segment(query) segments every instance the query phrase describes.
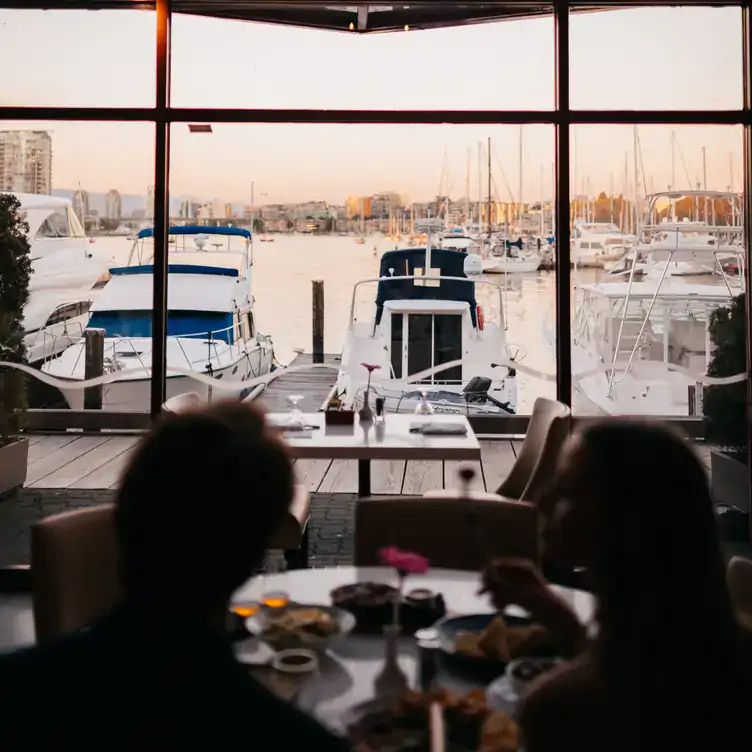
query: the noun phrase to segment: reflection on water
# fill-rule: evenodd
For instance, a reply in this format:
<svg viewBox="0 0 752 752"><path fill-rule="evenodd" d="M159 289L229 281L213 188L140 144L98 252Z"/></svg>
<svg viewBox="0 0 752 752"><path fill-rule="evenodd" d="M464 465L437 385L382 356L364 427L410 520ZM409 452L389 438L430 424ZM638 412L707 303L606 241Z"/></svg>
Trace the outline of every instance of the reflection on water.
<svg viewBox="0 0 752 752"><path fill-rule="evenodd" d="M254 242L253 288L258 331L272 335L278 360L285 364L292 359L296 348L311 351L311 280L323 280L325 289L325 350L329 353L340 353L349 319L354 284L359 280L377 277L381 253L395 248L395 243L381 236L369 237L364 245L357 244L354 237L289 235L275 235L273 243ZM555 374L554 327L554 272L541 272L537 274L511 275L488 275L481 279L498 284L503 290L503 315L507 330L508 353L527 366L547 374ZM518 412L529 413L536 397L555 395L555 383L518 372L519 384ZM96 238L96 246L114 254L118 263L126 263L132 242L123 238ZM498 298L492 285L477 285L476 295L485 315L498 316ZM375 284L358 295L359 302L375 298ZM595 280L593 270L589 271L587 282Z"/></svg>

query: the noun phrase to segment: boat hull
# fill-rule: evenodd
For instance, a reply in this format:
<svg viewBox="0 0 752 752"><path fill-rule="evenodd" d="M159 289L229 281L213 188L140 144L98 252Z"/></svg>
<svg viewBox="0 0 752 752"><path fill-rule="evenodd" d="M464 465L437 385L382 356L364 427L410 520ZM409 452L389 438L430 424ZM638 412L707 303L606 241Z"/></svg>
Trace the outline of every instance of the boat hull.
<svg viewBox="0 0 752 752"><path fill-rule="evenodd" d="M166 400L188 392L197 393L203 403L224 399L239 399L245 397L250 388L233 386L226 388L221 384L222 377L232 382L243 381L268 373L271 369L273 356L272 351L258 348L224 367L215 369L213 377L220 380L212 387L185 376L168 376L166 380ZM150 410L151 390L151 379L147 377L125 377L120 380L103 386L103 410L122 412L146 412ZM70 409L83 409L84 389L63 389L61 391Z"/></svg>
<svg viewBox="0 0 752 752"><path fill-rule="evenodd" d="M483 265L483 274L503 274L526 273L533 273L537 271L541 263L541 257L536 255L531 257L519 258L508 257L492 258L484 260Z"/></svg>

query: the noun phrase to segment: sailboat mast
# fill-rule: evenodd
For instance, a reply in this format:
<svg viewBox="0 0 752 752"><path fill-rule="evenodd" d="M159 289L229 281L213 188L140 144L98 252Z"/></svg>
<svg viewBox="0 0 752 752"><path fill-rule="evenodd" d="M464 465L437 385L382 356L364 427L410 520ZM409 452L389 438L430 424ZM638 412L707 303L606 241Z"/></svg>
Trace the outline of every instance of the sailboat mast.
<svg viewBox="0 0 752 752"><path fill-rule="evenodd" d="M522 226L522 200L523 178L523 126L521 123L519 134L519 170L518 193L518 202L519 202L517 215L518 217L518 230L521 234Z"/></svg>
<svg viewBox="0 0 752 752"><path fill-rule="evenodd" d="M706 149L703 145L702 150L702 161L703 183L703 190L707 192L707 174L706 153ZM704 220L707 225L708 222L708 198L706 195L704 198Z"/></svg>
<svg viewBox="0 0 752 752"><path fill-rule="evenodd" d="M477 170L478 192L478 206L477 211L478 233L481 233L482 223L482 205L483 201L482 192L482 146L481 142L478 142L477 147Z"/></svg>
<svg viewBox="0 0 752 752"><path fill-rule="evenodd" d="M491 235L491 208L492 186L491 157L491 138L489 136L487 142L488 155L487 153L488 161L488 200L487 225L489 238Z"/></svg>
<svg viewBox="0 0 752 752"><path fill-rule="evenodd" d="M467 149L466 160L466 179L465 192L466 196L465 201L465 222L470 223L470 162L471 154L470 149Z"/></svg>
<svg viewBox="0 0 752 752"><path fill-rule="evenodd" d="M638 188L639 171L638 164L638 140L637 125L633 125L633 150L634 172L633 201L633 213L634 215L633 224L634 231L636 235L639 218L638 197L639 199Z"/></svg>

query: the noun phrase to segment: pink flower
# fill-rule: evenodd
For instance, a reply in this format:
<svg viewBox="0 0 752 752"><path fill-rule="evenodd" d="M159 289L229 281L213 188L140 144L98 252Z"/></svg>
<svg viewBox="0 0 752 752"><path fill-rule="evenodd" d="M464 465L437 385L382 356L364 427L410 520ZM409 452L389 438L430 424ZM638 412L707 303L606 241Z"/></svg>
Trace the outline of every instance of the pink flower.
<svg viewBox="0 0 752 752"><path fill-rule="evenodd" d="M383 565L392 567L399 571L401 575L408 574L423 574L430 568L429 561L424 557L419 554L402 550L394 546L379 549L379 556L380 560Z"/></svg>
<svg viewBox="0 0 752 752"><path fill-rule="evenodd" d="M367 369L370 375L373 371L378 370L382 367L378 365L373 365L365 363L361 363L362 366Z"/></svg>

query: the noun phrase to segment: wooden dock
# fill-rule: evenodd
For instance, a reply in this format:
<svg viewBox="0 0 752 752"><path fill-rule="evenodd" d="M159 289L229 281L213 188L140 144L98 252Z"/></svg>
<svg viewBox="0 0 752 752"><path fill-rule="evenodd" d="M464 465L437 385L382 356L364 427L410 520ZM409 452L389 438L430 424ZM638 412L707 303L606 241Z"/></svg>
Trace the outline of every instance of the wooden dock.
<svg viewBox="0 0 752 752"><path fill-rule="evenodd" d="M336 383L341 357L337 355L324 355L324 363L334 368L312 368L292 373L282 372L280 376L271 382L256 400L262 404L271 412L289 412L292 406L288 399L289 395L298 394L304 396L299 405L303 412L314 412L320 409ZM301 353L296 356L289 366L294 367L313 365L311 353Z"/></svg>

